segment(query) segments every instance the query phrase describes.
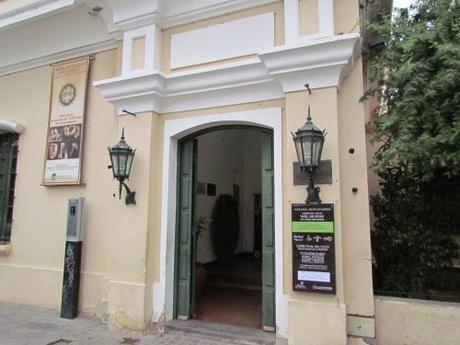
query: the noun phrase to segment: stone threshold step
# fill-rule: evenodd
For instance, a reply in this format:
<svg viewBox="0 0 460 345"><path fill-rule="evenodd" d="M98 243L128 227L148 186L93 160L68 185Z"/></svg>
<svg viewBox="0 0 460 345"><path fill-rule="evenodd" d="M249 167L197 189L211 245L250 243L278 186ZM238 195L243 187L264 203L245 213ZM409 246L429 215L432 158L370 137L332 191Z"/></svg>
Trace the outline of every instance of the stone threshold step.
<svg viewBox="0 0 460 345"><path fill-rule="evenodd" d="M232 342L236 345L275 345L275 333L268 333L261 330L247 328L229 325L218 324L196 320L189 320L185 321L179 320L170 320L165 327L165 333L169 330L179 332L202 335L208 337L212 337L218 339L224 339Z"/></svg>

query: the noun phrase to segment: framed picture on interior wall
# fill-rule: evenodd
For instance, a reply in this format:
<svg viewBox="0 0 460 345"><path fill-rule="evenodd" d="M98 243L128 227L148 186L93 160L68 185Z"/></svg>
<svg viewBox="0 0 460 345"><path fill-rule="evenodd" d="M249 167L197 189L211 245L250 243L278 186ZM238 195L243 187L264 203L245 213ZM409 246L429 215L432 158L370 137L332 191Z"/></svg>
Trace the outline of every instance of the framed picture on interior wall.
<svg viewBox="0 0 460 345"><path fill-rule="evenodd" d="M210 196L216 196L216 185L211 183L208 183L207 186L207 195Z"/></svg>
<svg viewBox="0 0 460 345"><path fill-rule="evenodd" d="M197 182L196 193L199 194L204 194L202 195L206 194L206 183L201 182Z"/></svg>
<svg viewBox="0 0 460 345"><path fill-rule="evenodd" d="M239 185L233 184L233 197L237 205L239 206L239 199L240 201L239 194Z"/></svg>

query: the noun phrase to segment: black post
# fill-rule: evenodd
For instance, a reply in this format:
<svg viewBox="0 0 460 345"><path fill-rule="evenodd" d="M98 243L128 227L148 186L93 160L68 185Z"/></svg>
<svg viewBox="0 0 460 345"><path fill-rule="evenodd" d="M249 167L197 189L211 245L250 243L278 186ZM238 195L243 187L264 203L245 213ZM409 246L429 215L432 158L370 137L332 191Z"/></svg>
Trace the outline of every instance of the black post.
<svg viewBox="0 0 460 345"><path fill-rule="evenodd" d="M65 256L63 278L63 283L61 307L61 317L63 318L72 319L78 316L79 297L80 279L80 270L82 246L82 241L73 242L71 241L66 241L65 252Z"/></svg>
<svg viewBox="0 0 460 345"><path fill-rule="evenodd" d="M82 251L82 218L84 199L80 197L80 198L69 199L68 204L67 226L64 263L63 268L63 282L62 289L61 312L61 318L73 319L78 316L80 281L80 270Z"/></svg>

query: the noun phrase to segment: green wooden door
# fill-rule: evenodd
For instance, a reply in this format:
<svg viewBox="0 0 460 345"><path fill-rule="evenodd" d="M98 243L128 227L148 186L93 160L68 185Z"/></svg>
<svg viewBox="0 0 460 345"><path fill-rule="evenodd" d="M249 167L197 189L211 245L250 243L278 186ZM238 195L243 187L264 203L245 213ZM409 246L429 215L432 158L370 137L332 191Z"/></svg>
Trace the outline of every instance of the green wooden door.
<svg viewBox="0 0 460 345"><path fill-rule="evenodd" d="M194 183L195 171L196 141L192 139L179 144L178 159L178 192L177 207L176 256L176 280L175 317L179 319L186 320L193 317L194 311L194 290L193 292L194 270L195 265L193 245L194 237L194 214L193 210L194 206Z"/></svg>
<svg viewBox="0 0 460 345"><path fill-rule="evenodd" d="M273 134L264 133L262 143L262 170L261 174L262 182L262 313L263 329L267 331L275 331L275 253L274 230L274 190L273 186L274 182L273 142Z"/></svg>

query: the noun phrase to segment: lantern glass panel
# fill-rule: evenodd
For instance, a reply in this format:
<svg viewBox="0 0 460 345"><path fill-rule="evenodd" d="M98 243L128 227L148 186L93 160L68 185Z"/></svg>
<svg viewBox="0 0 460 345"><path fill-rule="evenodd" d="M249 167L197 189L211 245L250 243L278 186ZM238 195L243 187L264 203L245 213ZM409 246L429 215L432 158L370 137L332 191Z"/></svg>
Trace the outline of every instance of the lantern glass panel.
<svg viewBox="0 0 460 345"><path fill-rule="evenodd" d="M312 166L312 153L313 155L312 148L312 138L310 135L302 136L303 159L304 165L304 167L308 167L307 168Z"/></svg>
<svg viewBox="0 0 460 345"><path fill-rule="evenodd" d="M312 163L311 165L316 167L319 166L319 162L323 144L323 138L319 137L320 136L315 136L313 139L312 146L313 150L312 159Z"/></svg>
<svg viewBox="0 0 460 345"><path fill-rule="evenodd" d="M113 169L114 177L120 176L119 175L119 152L117 151L112 151L111 155L113 158Z"/></svg>
<svg viewBox="0 0 460 345"><path fill-rule="evenodd" d="M296 136L294 139L294 142L297 156L299 164L301 164L302 167L303 165L303 158L302 143L301 138L300 136Z"/></svg>
<svg viewBox="0 0 460 345"><path fill-rule="evenodd" d="M119 171L118 172L120 177L122 177L126 176L127 160L127 153L125 152L119 152L118 160L119 158L118 167Z"/></svg>
<svg viewBox="0 0 460 345"><path fill-rule="evenodd" d="M115 177L117 177L119 173L118 167L119 165L118 152L114 151L111 151L110 155L112 160L112 168L114 176Z"/></svg>
<svg viewBox="0 0 460 345"><path fill-rule="evenodd" d="M134 152L129 152L127 155L126 172L126 176L129 177L131 169L134 156Z"/></svg>
<svg viewBox="0 0 460 345"><path fill-rule="evenodd" d="M113 175L115 175L116 168L115 165L115 161L111 150L110 147L108 148L110 160L111 162L111 166Z"/></svg>

